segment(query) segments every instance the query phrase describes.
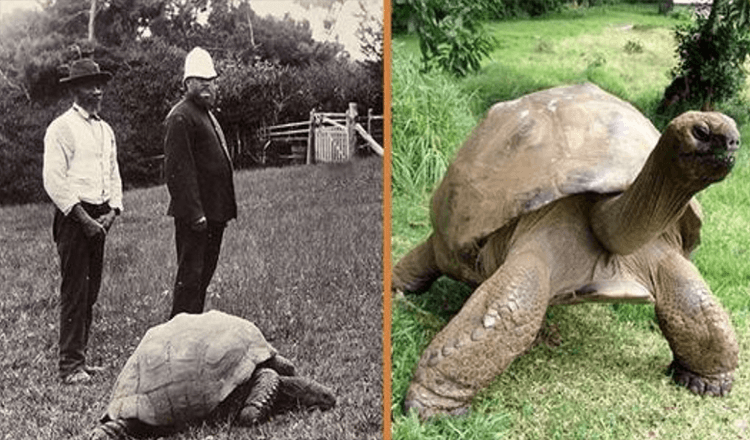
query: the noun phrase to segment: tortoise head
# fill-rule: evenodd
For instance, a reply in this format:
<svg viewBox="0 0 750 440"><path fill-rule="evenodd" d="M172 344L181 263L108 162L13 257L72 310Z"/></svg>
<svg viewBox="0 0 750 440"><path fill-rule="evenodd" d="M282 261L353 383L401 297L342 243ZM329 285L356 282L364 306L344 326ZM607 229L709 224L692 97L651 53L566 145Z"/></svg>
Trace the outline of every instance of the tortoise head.
<svg viewBox="0 0 750 440"><path fill-rule="evenodd" d="M713 112L687 112L672 120L665 130L634 183L621 195L598 202L592 212L592 227L598 239L611 252L626 255L663 233L668 227L681 218L695 194L708 186L725 178L733 167L740 137L735 122L727 116Z"/></svg>
<svg viewBox="0 0 750 440"><path fill-rule="evenodd" d="M663 171L675 177L688 187L695 190L700 190L713 183L720 181L726 177L731 170L735 162L735 155L740 145L740 136L735 123L731 118L720 113L712 112L686 112L676 118L669 124L661 138L657 148L661 147L661 152L669 162L662 162Z"/></svg>

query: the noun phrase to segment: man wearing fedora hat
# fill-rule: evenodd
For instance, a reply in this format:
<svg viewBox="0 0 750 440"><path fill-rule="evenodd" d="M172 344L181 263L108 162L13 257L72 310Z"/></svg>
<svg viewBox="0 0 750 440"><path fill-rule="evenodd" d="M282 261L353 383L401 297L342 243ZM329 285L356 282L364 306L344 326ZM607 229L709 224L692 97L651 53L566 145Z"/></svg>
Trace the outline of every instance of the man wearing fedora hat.
<svg viewBox="0 0 750 440"><path fill-rule="evenodd" d="M99 293L102 274L105 238L116 217L122 210L122 188L113 129L99 117L103 87L111 78L111 73L101 71L93 60L84 57L71 63L68 76L60 80L71 91L74 101L71 108L54 120L47 129L44 140L43 180L45 189L56 208L53 225L53 236L59 254L62 275L60 307L59 374L65 384L89 382L92 375L103 368L86 365L85 355L92 318L92 310Z"/></svg>
<svg viewBox="0 0 750 440"><path fill-rule="evenodd" d="M171 109L165 121L166 131L164 142L166 183L171 198L167 214L174 217L178 267L174 286L172 307L170 318L181 312L203 313L206 291L217 265L223 235L226 224L237 216L232 164L223 132L211 110L215 103L217 91L215 81L217 75L210 54L197 46L186 55L183 78L183 83L186 90L184 98Z"/></svg>

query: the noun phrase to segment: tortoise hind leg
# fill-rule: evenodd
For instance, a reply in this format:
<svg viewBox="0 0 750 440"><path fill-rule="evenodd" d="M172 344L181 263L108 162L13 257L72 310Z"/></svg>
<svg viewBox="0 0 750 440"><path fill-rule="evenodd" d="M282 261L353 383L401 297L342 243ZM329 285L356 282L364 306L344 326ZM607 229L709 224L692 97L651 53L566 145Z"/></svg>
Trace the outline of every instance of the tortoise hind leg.
<svg viewBox="0 0 750 440"><path fill-rule="evenodd" d="M422 292L428 289L430 286L441 274L436 262L433 242L435 239L433 234L432 236L405 255L396 265L393 270L392 279L392 290L401 292L405 291L414 292Z"/></svg>
<svg viewBox="0 0 750 440"><path fill-rule="evenodd" d="M711 293L708 287L692 263L675 250L669 257L664 259L655 279L656 287L656 314L660 327L672 350L674 359L670 367L674 380L696 394L704 395L725 396L731 389L733 378L733 371L737 368L739 347L728 315Z"/></svg>
<svg viewBox="0 0 750 440"><path fill-rule="evenodd" d="M550 270L539 244L533 244L509 255L505 263L475 291L460 311L432 341L421 357L405 401L406 412L413 408L418 411L420 418L425 419L440 413L459 414L466 411L473 396L507 368L510 363L530 346L542 325L550 294Z"/></svg>

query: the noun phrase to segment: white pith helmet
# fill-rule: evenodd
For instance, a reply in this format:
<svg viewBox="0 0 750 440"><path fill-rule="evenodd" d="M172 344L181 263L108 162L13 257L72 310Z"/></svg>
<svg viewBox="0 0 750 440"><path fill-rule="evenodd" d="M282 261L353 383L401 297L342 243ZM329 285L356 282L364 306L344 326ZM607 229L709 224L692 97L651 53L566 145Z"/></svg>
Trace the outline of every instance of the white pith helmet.
<svg viewBox="0 0 750 440"><path fill-rule="evenodd" d="M210 79L217 77L218 75L214 68L214 64L210 55L207 51L199 47L195 47L186 56L184 69L183 82L187 79L191 77Z"/></svg>

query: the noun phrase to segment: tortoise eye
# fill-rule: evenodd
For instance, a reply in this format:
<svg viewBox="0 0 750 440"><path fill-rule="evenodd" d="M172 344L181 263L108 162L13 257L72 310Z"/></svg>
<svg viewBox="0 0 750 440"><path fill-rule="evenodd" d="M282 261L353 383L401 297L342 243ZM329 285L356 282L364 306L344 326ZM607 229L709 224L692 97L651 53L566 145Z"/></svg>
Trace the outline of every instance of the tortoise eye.
<svg viewBox="0 0 750 440"><path fill-rule="evenodd" d="M708 128L702 125L695 125L692 130L693 132L694 137L701 141L708 141L710 136L710 133Z"/></svg>

